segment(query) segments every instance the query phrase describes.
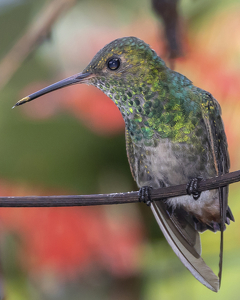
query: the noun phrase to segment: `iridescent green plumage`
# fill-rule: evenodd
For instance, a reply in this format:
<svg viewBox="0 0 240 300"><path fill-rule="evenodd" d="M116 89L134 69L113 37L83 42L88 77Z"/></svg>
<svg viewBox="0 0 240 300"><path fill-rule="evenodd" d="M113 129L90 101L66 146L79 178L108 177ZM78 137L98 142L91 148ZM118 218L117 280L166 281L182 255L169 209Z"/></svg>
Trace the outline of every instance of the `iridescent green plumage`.
<svg viewBox="0 0 240 300"><path fill-rule="evenodd" d="M112 42L100 50L89 65L83 72L92 72L97 75L90 79L89 83L96 86L109 96L119 108L127 125L129 131L132 137L133 141L138 141L145 140L146 145L152 145L155 138L170 138L175 142L185 142L189 143L196 142L194 135L197 137L201 134L201 128L198 126L201 113L200 99L196 88L192 85L191 81L184 76L169 69L160 57L143 42L135 38L124 38ZM106 68L106 61L113 56L122 58L122 67L120 71L116 72L110 72ZM197 125L199 130L195 130L195 134L190 135Z"/></svg>
<svg viewBox="0 0 240 300"><path fill-rule="evenodd" d="M129 162L133 176L139 187L148 186L155 188L186 183L195 177L208 178L229 172L229 161L226 138L222 121L220 106L210 93L194 86L191 81L184 76L169 69L161 58L144 42L134 37L128 37L115 40L99 51L83 72L59 82L20 100L16 105L20 105L52 91L68 85L84 82L96 86L112 99L122 113L126 127L126 145ZM151 208L162 231L171 247L184 264L199 281L214 291L218 291L221 277L222 259L222 242L220 257L220 272L219 279L204 262L201 257L201 247L199 233L208 229L214 231L221 230L222 234L225 224L234 219L227 204L228 186L218 190L204 191L197 201L188 195L159 202L152 202Z"/></svg>

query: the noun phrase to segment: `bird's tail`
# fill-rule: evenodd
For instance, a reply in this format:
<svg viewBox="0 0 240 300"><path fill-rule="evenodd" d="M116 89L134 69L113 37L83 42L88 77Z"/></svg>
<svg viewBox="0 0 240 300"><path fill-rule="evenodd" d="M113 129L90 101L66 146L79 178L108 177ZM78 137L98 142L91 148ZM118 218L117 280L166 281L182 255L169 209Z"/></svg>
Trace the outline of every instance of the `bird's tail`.
<svg viewBox="0 0 240 300"><path fill-rule="evenodd" d="M204 261L201 256L201 244L199 234L195 229L191 219L187 215L183 215L184 211L179 212L175 210L171 213L168 209L166 204L162 201L158 201L151 204L151 208L160 228L169 244L172 248L175 253L180 259L185 266L195 277L198 280L204 285L216 293L219 289L219 279L207 265Z"/></svg>

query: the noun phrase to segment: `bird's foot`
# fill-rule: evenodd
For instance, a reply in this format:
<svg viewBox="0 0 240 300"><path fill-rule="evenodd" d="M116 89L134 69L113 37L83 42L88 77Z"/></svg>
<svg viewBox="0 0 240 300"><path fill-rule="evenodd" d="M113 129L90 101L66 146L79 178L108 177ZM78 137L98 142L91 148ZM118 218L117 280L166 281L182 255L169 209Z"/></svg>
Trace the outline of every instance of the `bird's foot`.
<svg viewBox="0 0 240 300"><path fill-rule="evenodd" d="M140 188L139 191L138 196L139 194L139 202L142 202L146 203L149 207L152 202L151 195L151 191L152 187L150 186L144 186Z"/></svg>
<svg viewBox="0 0 240 300"><path fill-rule="evenodd" d="M203 179L198 177L193 179L192 179L188 182L186 187L186 191L188 195L192 195L193 196L194 200L198 200L199 196L200 198L201 192L198 191L199 183L199 182Z"/></svg>

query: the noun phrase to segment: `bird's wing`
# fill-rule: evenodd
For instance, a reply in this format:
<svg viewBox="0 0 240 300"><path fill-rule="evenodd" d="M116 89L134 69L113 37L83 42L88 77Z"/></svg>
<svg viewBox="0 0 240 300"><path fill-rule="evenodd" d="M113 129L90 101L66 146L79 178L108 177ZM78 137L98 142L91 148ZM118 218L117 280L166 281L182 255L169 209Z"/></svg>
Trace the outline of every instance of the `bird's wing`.
<svg viewBox="0 0 240 300"><path fill-rule="evenodd" d="M220 106L215 98L208 92L204 92L203 95L201 109L202 107L202 114L208 134L208 138L213 156L216 172L217 175L221 175L229 172L230 164L229 156L228 151L227 141L221 116L221 110ZM228 210L231 212L228 206L228 186L226 187L219 188L219 199L221 220L220 227L221 230L220 247L219 274L219 287L221 283L222 272L223 252L223 233L225 226L226 219L226 215ZM231 220L235 221L234 220L233 215Z"/></svg>
<svg viewBox="0 0 240 300"><path fill-rule="evenodd" d="M130 167L131 172L134 179L136 182L135 165L135 161L134 150L132 140L129 134L129 132L126 127L125 129L125 133L126 147L127 155Z"/></svg>
<svg viewBox="0 0 240 300"><path fill-rule="evenodd" d="M213 291L217 292L219 288L219 281L217 276L213 272L206 264L200 255L201 253L201 247L199 234L194 228L191 218L183 215L180 220L179 217L184 211L180 213L174 210L174 214L172 216L169 212L166 204L162 201L161 201L151 203L151 208L160 228L169 244L172 248L175 253L180 259L185 266L195 277L198 280L207 287Z"/></svg>

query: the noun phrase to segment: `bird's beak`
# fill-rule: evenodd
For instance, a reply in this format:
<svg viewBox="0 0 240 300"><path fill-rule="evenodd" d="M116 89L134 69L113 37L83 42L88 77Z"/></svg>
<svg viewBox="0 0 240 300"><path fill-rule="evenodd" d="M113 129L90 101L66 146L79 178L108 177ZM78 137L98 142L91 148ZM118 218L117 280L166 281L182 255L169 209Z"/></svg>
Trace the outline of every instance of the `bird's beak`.
<svg viewBox="0 0 240 300"><path fill-rule="evenodd" d="M13 108L17 106L21 105L25 103L33 100L43 95L67 86L79 83L87 82L87 81L91 76L93 74L89 73L81 73L74 75L65 79L55 83L36 92L18 101L13 107Z"/></svg>

